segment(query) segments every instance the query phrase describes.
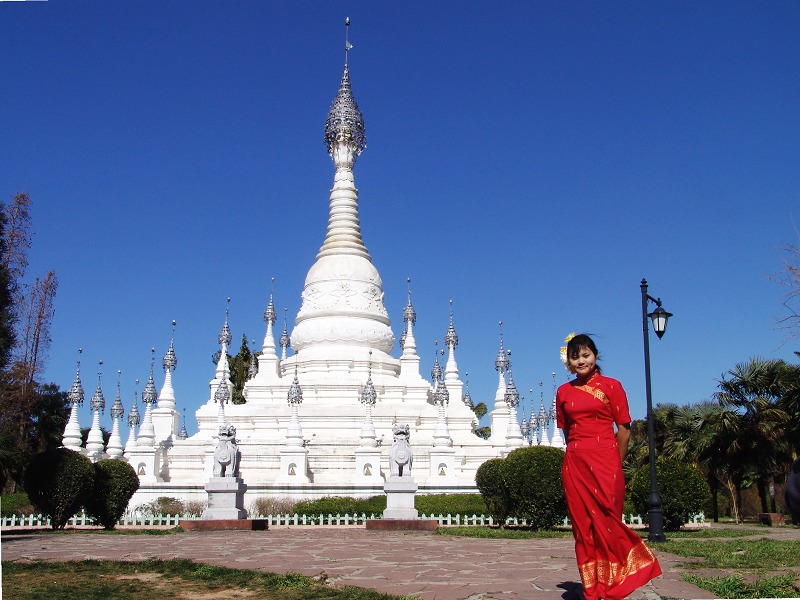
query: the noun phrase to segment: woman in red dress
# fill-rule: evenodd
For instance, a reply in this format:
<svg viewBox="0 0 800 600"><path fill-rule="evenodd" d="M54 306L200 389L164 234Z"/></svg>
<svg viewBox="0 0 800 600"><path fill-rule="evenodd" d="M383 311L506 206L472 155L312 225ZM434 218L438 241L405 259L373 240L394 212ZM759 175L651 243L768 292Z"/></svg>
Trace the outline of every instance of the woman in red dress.
<svg viewBox="0 0 800 600"><path fill-rule="evenodd" d="M641 538L622 522L625 485L621 462L627 451L630 434L630 418L626 395L619 381L602 375L597 364L598 352L594 342L588 335L580 334L569 339L566 351L567 368L577 376L574 380L559 387L556 398L558 427L563 430L567 446L562 472L563 483L575 540L576 556L586 600L620 600L661 573L657 559Z"/></svg>

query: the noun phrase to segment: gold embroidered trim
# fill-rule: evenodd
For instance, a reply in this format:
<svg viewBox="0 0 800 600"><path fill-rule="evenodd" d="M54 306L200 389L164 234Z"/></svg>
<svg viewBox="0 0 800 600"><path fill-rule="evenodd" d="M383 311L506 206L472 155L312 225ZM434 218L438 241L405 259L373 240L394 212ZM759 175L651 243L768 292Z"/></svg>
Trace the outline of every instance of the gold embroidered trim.
<svg viewBox="0 0 800 600"><path fill-rule="evenodd" d="M574 386L578 389L586 392L593 396L602 402L607 406L611 404L603 391L597 388L592 387L588 385L583 385L581 386Z"/></svg>
<svg viewBox="0 0 800 600"><path fill-rule="evenodd" d="M607 587L619 585L628 577L642 569L650 566L656 562L654 553L641 541L630 550L624 564L617 563L602 559L591 561L578 565L581 579L585 589L589 589L601 583Z"/></svg>

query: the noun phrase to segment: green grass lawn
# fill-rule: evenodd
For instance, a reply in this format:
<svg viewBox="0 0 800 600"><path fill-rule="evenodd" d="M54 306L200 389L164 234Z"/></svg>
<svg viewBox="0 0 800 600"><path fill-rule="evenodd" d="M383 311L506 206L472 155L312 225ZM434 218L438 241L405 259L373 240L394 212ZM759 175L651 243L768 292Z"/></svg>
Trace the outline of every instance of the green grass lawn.
<svg viewBox="0 0 800 600"><path fill-rule="evenodd" d="M325 582L293 573L281 575L253 570L233 569L176 559L167 561L151 559L143 562L126 562L106 561L3 563L3 592L6 597L18 600L110 600L159 600L172 597L203 596L213 592L221 597L224 592L231 593L227 597L251 597L268 600L397 600L399 597L351 586L332 587Z"/></svg>

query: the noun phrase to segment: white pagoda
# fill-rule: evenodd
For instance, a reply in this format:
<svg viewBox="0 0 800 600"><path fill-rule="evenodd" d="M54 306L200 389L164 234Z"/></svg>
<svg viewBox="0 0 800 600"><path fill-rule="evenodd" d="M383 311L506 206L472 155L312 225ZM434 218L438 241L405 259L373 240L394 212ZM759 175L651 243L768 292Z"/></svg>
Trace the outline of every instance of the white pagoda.
<svg viewBox="0 0 800 600"><path fill-rule="evenodd" d="M409 291L398 358L391 354L396 341L385 306L381 278L361 237L354 165L366 146L364 122L351 90L350 75L346 59L341 84L326 119L324 140L335 167L327 231L315 261L307 274L291 336L284 327L277 352L273 329L277 317L271 293L264 315L266 332L256 365L251 367L243 392L245 404L230 404L232 386L226 359L231 338L227 316L219 337L220 357L206 403L197 410L198 432L191 436L180 430L173 379L177 361L172 341L163 362L166 378L158 399L149 394L146 410L147 432L143 421L138 438L134 438L134 423L122 458L130 462L139 475L141 486L129 505L134 506L165 496L204 501L204 485L212 475L213 454L221 419L234 426L241 457L239 472L247 487L246 502L250 506L259 496L313 498L331 495L368 496L382 494L394 424L409 424L414 461L413 472L420 493L476 492L475 472L485 460L504 455L522 444L518 426L510 422L516 414L504 400L506 369L498 367L500 381L490 440L475 436L476 418L454 359L457 340L452 317L445 337L448 353L445 371L428 380L422 376L414 336L415 313Z"/></svg>

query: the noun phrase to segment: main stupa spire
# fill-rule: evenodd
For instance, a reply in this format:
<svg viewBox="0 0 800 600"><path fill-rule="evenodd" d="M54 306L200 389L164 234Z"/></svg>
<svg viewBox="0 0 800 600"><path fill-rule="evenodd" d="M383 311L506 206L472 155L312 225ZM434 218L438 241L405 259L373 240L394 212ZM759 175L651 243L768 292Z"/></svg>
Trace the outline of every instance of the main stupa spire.
<svg viewBox="0 0 800 600"><path fill-rule="evenodd" d="M325 124L324 140L335 167L334 183L329 196L329 219L325 239L306 278L302 303L291 338L295 352L317 347L343 346L360 347L363 352L362 360L366 371L366 353L370 348L387 356L395 342L383 298L382 281L362 240L358 208L358 192L355 186L353 171L356 160L366 147L364 120L352 93L347 54L352 47L346 34L345 44L346 56L343 74L338 92L330 107ZM385 356L376 353L377 363L383 364ZM318 357L305 353L309 360ZM349 18L345 23L349 32Z"/></svg>

